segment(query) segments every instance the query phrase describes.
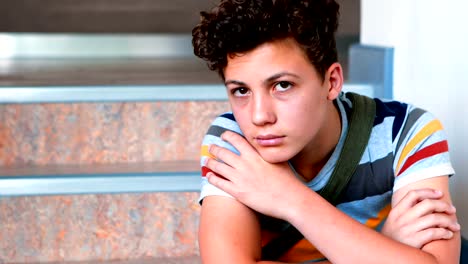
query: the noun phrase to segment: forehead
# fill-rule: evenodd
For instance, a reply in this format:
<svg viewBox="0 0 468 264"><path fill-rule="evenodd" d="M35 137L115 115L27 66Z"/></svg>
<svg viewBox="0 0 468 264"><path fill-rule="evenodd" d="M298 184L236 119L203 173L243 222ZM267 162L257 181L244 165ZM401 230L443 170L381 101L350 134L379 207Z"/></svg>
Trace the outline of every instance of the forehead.
<svg viewBox="0 0 468 264"><path fill-rule="evenodd" d="M241 61L250 60L257 57L262 58L268 57L272 59L275 58L280 58L283 56L287 56L294 55L302 57L307 60L307 57L305 53L294 39L287 38L283 39L264 43L258 46L251 50L245 52L233 53L228 54L227 59L228 65L233 62Z"/></svg>
<svg viewBox="0 0 468 264"><path fill-rule="evenodd" d="M284 39L265 43L247 52L241 53L229 54L227 58L227 65L224 71L225 80L226 79L234 78L235 79L251 77L262 78L266 78L273 74L286 71L291 72L296 72L299 76L301 72L309 72L311 69L315 71L314 67L310 62L305 53L296 41L292 39Z"/></svg>

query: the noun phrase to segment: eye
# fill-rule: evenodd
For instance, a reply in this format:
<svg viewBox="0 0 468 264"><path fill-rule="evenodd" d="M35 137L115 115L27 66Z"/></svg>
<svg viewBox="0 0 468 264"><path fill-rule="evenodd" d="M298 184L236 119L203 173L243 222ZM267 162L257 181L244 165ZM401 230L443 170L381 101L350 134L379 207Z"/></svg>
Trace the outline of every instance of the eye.
<svg viewBox="0 0 468 264"><path fill-rule="evenodd" d="M241 97L248 95L249 91L250 90L244 87L240 87L238 88L232 89L231 92L234 96Z"/></svg>
<svg viewBox="0 0 468 264"><path fill-rule="evenodd" d="M290 89L291 87L292 89L292 84L290 82L284 81L280 81L282 82L278 82L275 86L275 89L280 92L282 92Z"/></svg>

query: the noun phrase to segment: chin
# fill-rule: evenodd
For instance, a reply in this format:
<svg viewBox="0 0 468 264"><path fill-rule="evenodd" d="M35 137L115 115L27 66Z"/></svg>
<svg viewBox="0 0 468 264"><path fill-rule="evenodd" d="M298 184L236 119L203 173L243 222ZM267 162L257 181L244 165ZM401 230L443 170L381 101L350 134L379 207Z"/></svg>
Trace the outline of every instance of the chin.
<svg viewBox="0 0 468 264"><path fill-rule="evenodd" d="M264 160L269 163L280 163L285 162L291 159L293 157L282 151L259 151L259 153L263 160Z"/></svg>

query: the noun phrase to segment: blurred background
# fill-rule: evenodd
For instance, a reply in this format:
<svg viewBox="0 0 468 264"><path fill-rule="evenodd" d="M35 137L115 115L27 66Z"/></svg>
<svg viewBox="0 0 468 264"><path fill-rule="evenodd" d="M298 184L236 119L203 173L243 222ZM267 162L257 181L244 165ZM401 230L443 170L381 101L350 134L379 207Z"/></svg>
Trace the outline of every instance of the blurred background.
<svg viewBox="0 0 468 264"><path fill-rule="evenodd" d="M24 58L29 60L28 65L15 60L3 70L15 72L15 67L24 69L33 64L32 59L54 59L56 64L61 60L73 71L77 68L70 66L70 61L64 62L63 59L92 59L96 63L99 58L121 59L118 66L125 74L119 77L106 71L106 75L112 74L113 80L95 80L102 82L127 83L132 82L141 84L159 81L160 73L152 77L147 74L142 78L141 74L148 71L147 65L161 64L151 59L158 58L186 58L197 72L206 72L206 67L199 68L190 59L194 58L191 43L191 30L198 21L200 10L207 10L213 6L213 0L199 0L195 1L179 0L79 0L47 0L43 1L25 0L3 0L0 12L0 37L1 43L0 58ZM337 38L337 43L343 67L347 68L348 49L351 44L359 42L360 5L358 0L342 0L341 25ZM39 79L44 81L49 79L51 83L64 82L47 76L53 70L47 67L52 62L43 60L43 76L32 79L39 73L35 71L26 76L22 75L21 84L36 84ZM89 78L104 78L102 73L106 67L94 67L88 70L84 66L80 69L87 72ZM197 77L212 82L216 80L206 76L212 74L201 74ZM141 72L137 79L132 79L136 71ZM76 80L78 85L87 80ZM142 60L128 60L137 58ZM113 72L120 72L116 68ZM16 85L21 80L16 80Z"/></svg>

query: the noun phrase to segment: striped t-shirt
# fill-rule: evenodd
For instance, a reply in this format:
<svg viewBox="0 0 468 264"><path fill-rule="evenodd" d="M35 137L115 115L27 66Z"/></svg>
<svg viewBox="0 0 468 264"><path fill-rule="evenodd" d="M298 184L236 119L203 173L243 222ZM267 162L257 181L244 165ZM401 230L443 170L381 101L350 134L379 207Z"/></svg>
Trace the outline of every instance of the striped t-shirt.
<svg viewBox="0 0 468 264"><path fill-rule="evenodd" d="M337 208L361 223L379 231L391 208L391 199L393 192L406 185L421 180L444 175L453 175L454 171L450 161L447 139L440 122L429 113L419 108L400 102L375 99L376 107L376 115L368 144L357 168L348 185L343 192L339 202ZM230 196L230 195L210 184L205 176L209 170L203 166L206 158L210 156L207 146L214 144L224 147L238 153L234 147L219 137L224 131L229 130L242 134L238 125L232 113L224 113L215 119L203 140L201 150L202 182L200 201L207 196L215 195ZM314 179L305 184L315 191L322 189L330 178L339 155L342 150L348 127L348 122L353 105L345 93L341 93L336 102L342 119L342 130L339 141L329 160ZM301 262L324 258L307 240L303 239L281 257L280 261ZM278 227L273 231L265 225L270 222L268 217L262 217L262 239L264 244L274 237Z"/></svg>

